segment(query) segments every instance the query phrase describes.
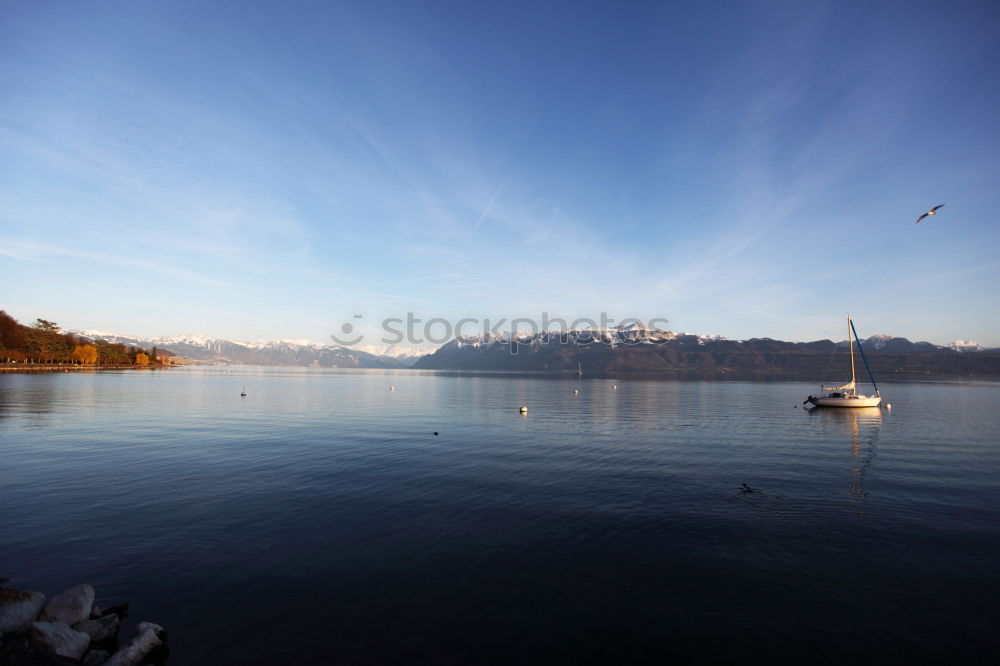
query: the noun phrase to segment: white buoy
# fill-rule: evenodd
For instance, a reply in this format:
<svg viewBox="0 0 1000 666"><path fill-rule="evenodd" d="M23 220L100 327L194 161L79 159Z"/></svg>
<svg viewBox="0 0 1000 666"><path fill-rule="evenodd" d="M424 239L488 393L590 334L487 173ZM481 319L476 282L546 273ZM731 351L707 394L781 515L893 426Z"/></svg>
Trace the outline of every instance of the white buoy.
<svg viewBox="0 0 1000 666"><path fill-rule="evenodd" d="M574 389L573 393L575 394L579 394L580 391L576 389Z"/></svg>
<svg viewBox="0 0 1000 666"><path fill-rule="evenodd" d="M613 390L617 390L617 385L613 385Z"/></svg>
<svg viewBox="0 0 1000 666"><path fill-rule="evenodd" d="M390 386L389 389L390 391L394 391L395 390L395 386Z"/></svg>
<svg viewBox="0 0 1000 666"><path fill-rule="evenodd" d="M887 410L891 410L892 409L892 405L890 403L886 403L886 408Z"/></svg>
<svg viewBox="0 0 1000 666"><path fill-rule="evenodd" d="M525 414L528 412L528 408L525 406L521 406L519 410L521 414Z"/></svg>

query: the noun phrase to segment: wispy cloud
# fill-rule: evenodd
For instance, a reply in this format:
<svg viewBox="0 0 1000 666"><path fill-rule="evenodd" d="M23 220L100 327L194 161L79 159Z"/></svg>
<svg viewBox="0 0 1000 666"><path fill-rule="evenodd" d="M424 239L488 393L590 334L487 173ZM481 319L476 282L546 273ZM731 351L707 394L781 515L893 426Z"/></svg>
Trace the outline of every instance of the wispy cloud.
<svg viewBox="0 0 1000 666"><path fill-rule="evenodd" d="M475 235L483 221L487 216L491 208L503 192L505 184L500 186L500 187L490 199L483 209L472 230L470 233L470 238Z"/></svg>
<svg viewBox="0 0 1000 666"><path fill-rule="evenodd" d="M147 259L81 250L57 245L18 241L7 241L0 249L0 254L18 260L38 262L50 261L66 258L75 258L120 267L155 273L159 275L188 282L216 287L233 287L232 283L200 273L176 267L166 263Z"/></svg>
<svg viewBox="0 0 1000 666"><path fill-rule="evenodd" d="M82 267L127 280L130 289L159 294L158 311L177 313L179 329L218 329L202 319L225 318L266 337L272 323L307 318L316 329L356 307L376 315L418 308L431 315L552 313L568 317L616 308L624 316L667 316L688 330L764 332L774 325L808 338L821 310L889 310L877 289L811 299L809 282L822 272L866 277L877 264L881 283L899 291L920 283L921 297L942 306L965 280L985 283L1000 272L988 254L1000 234L991 219L998 199L989 186L1000 149L994 125L1000 106L989 65L995 38L980 26L984 9L936 10L902 16L883 7L849 10L834 6L733 8L731 22L693 5L670 16L677 41L646 34L609 11L601 58L573 55L592 27L584 16L540 13L536 33L502 21L486 36L475 12L372 12L360 7L317 5L304 12L251 12L236 19L213 5L199 13L204 32L162 18L160 6L139 4L126 12L83 12L55 17L25 4L10 24L0 82L8 94L0 108L0 213L2 270L36 272L32 295L52 294L52 308L73 306L59 290ZM912 233L911 199L934 204L945 190L950 211L962 210L962 234ZM904 206L909 226L904 232L885 225ZM121 299L110 300L101 319L126 310ZM963 277L953 263L982 270ZM144 328L123 314L123 329ZM288 329L272 336L317 335ZM649 9L650 26L664 17Z"/></svg>

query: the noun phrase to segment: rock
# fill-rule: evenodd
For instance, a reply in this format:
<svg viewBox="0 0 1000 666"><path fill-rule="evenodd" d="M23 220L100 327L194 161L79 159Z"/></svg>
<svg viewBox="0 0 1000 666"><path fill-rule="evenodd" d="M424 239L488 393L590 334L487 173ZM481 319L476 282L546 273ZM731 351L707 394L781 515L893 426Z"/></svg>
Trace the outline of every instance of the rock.
<svg viewBox="0 0 1000 666"><path fill-rule="evenodd" d="M95 649L87 652L82 661L82 666L101 666L106 663L111 654L104 650Z"/></svg>
<svg viewBox="0 0 1000 666"><path fill-rule="evenodd" d="M19 633L27 631L31 625L38 617L44 604L45 598L42 593L11 589L0 589L0 632L9 633Z"/></svg>
<svg viewBox="0 0 1000 666"><path fill-rule="evenodd" d="M50 600L43 610L40 620L44 622L62 622L72 626L89 618L95 597L95 590L91 585L76 585Z"/></svg>
<svg viewBox="0 0 1000 666"><path fill-rule="evenodd" d="M95 619L90 619L73 625L73 629L89 635L93 643L102 643L117 636L120 624L120 620L118 616L112 613L100 617Z"/></svg>
<svg viewBox="0 0 1000 666"><path fill-rule="evenodd" d="M90 644L90 638L87 634L73 630L70 626L62 622L34 622L31 626L30 639L36 650L40 652L70 659L78 660L83 656Z"/></svg>
<svg viewBox="0 0 1000 666"><path fill-rule="evenodd" d="M133 632L133 636L137 635L149 629L154 630L158 636L167 634L163 626L147 621L143 621L138 624Z"/></svg>
<svg viewBox="0 0 1000 666"><path fill-rule="evenodd" d="M142 622L137 625L132 638L116 652L111 657L104 666L140 666L147 663L162 663L165 659L167 652L167 638L165 630L159 625L148 622Z"/></svg>

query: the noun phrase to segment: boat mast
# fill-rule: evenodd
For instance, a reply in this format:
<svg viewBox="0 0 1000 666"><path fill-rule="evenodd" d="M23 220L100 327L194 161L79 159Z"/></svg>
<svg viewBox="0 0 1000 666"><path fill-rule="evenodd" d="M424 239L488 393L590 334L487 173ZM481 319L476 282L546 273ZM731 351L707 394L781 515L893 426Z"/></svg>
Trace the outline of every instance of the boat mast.
<svg viewBox="0 0 1000 666"><path fill-rule="evenodd" d="M866 368L866 370L875 390L877 396L879 394L879 390L871 370L870 365L864 352L864 351L859 342L858 346L861 356ZM858 337L854 329L854 336L856 340ZM852 330L853 328L853 324L851 324Z"/></svg>
<svg viewBox="0 0 1000 666"><path fill-rule="evenodd" d="M852 380L851 385L851 389L852 393L856 393L856 382L854 358L853 348L852 333L853 326L852 325L850 315L848 315L849 341L851 361Z"/></svg>

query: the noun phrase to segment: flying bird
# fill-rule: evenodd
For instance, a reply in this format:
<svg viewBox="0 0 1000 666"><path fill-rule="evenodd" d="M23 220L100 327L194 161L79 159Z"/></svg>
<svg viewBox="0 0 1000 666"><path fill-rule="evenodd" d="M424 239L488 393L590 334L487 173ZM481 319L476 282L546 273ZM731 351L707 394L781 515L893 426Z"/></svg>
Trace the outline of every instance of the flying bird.
<svg viewBox="0 0 1000 666"><path fill-rule="evenodd" d="M918 223L928 216L932 216L935 215L937 210L941 208L945 204L941 204L934 207L927 212L918 217L915 223Z"/></svg>

